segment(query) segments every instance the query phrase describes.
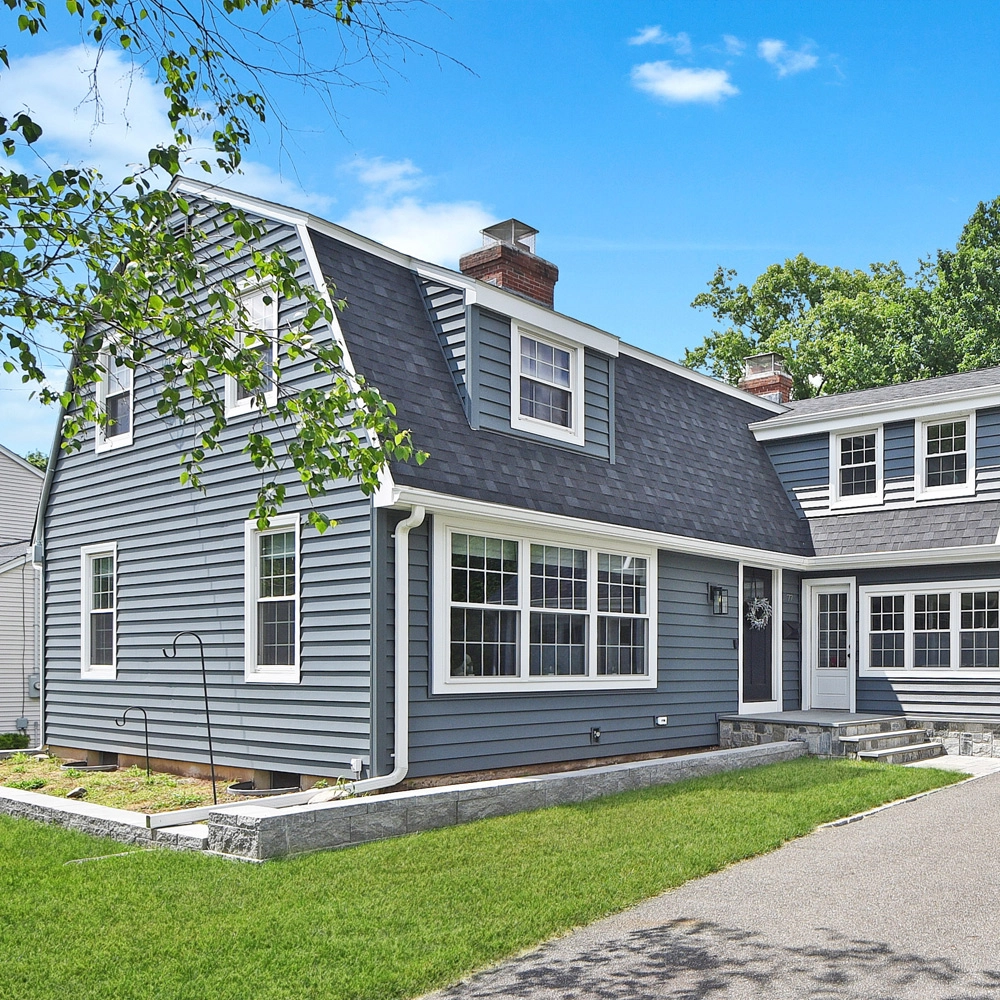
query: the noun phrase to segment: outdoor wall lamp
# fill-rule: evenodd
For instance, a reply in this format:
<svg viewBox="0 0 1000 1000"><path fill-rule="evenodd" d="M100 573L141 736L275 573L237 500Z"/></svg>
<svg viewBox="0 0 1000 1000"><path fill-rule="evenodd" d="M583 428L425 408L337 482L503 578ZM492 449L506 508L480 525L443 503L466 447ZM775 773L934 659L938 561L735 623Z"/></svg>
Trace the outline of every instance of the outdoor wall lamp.
<svg viewBox="0 0 1000 1000"><path fill-rule="evenodd" d="M729 611L729 589L709 584L708 587L708 599L712 606L712 611L714 615L728 615Z"/></svg>

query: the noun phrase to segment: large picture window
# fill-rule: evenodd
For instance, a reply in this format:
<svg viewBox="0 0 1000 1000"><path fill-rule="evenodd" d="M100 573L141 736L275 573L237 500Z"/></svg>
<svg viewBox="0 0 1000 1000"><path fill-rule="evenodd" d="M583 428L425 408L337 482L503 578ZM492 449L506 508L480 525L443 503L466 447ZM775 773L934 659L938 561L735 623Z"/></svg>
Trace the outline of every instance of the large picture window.
<svg viewBox="0 0 1000 1000"><path fill-rule="evenodd" d="M521 687L539 690L597 685L606 687L655 686L655 655L651 615L655 600L655 553L649 550L624 552L615 544L576 539L527 537L520 531L477 530L469 525L438 525L435 561L440 568L436 582L438 616L436 620L435 691L496 691Z"/></svg>
<svg viewBox="0 0 1000 1000"><path fill-rule="evenodd" d="M299 601L300 581L299 548L299 519L297 515L282 515L272 518L268 530L258 530L254 521L246 523L245 556L246 606L245 611L245 677L251 681L297 682L299 678Z"/></svg>
<svg viewBox="0 0 1000 1000"><path fill-rule="evenodd" d="M115 542L84 546L81 550L81 675L91 679L114 679L116 675L117 653L117 548Z"/></svg>
<svg viewBox="0 0 1000 1000"><path fill-rule="evenodd" d="M907 671L952 673L975 671L1000 674L1000 581L981 583L913 584L890 589L860 588L862 610L867 612L861 636L862 649L861 672Z"/></svg>

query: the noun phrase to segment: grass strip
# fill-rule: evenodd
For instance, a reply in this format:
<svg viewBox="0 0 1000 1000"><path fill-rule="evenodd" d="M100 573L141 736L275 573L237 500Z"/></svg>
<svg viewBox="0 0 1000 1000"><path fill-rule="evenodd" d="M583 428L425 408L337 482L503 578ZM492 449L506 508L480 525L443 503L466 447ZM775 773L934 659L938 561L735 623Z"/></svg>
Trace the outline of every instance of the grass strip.
<svg viewBox="0 0 1000 1000"><path fill-rule="evenodd" d="M820 824L960 779L951 772L803 758L792 762L721 775L320 854L256 866L195 854L143 851L84 864L65 864L72 859L121 852L121 845L56 828L0 817L0 997L39 1000L380 1000L415 996L567 930L807 833Z"/></svg>

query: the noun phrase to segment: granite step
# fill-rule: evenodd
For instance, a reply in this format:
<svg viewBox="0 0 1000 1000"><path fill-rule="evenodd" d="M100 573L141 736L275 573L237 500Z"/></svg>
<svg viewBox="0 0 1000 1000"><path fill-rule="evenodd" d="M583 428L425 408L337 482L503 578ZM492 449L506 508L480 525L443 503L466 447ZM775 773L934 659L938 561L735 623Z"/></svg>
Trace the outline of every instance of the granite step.
<svg viewBox="0 0 1000 1000"><path fill-rule="evenodd" d="M861 751L857 755L859 760L895 764L906 764L919 761L932 759L944 755L944 747L939 741L921 743L900 747L877 750Z"/></svg>
<svg viewBox="0 0 1000 1000"><path fill-rule="evenodd" d="M842 741L847 737L871 735L876 735L882 733L902 731L909 727L905 716L893 716L880 719L841 723L837 724L837 734Z"/></svg>
<svg viewBox="0 0 1000 1000"><path fill-rule="evenodd" d="M922 729L908 729L862 735L840 736L841 743L846 745L845 750L847 754L909 746L923 743L927 741L926 730Z"/></svg>

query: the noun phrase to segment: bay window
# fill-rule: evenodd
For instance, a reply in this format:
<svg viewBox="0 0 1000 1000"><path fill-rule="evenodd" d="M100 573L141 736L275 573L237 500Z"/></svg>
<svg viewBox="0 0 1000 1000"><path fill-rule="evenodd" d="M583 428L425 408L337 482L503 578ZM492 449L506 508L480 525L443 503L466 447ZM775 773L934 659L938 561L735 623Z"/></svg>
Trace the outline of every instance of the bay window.
<svg viewBox="0 0 1000 1000"><path fill-rule="evenodd" d="M437 564L434 690L439 693L457 691L549 690L590 687L655 687L655 640L650 620L655 600L655 552L648 550L625 551L614 543L566 537L541 538L515 530L477 529L467 524L441 524L437 527L435 558Z"/></svg>

